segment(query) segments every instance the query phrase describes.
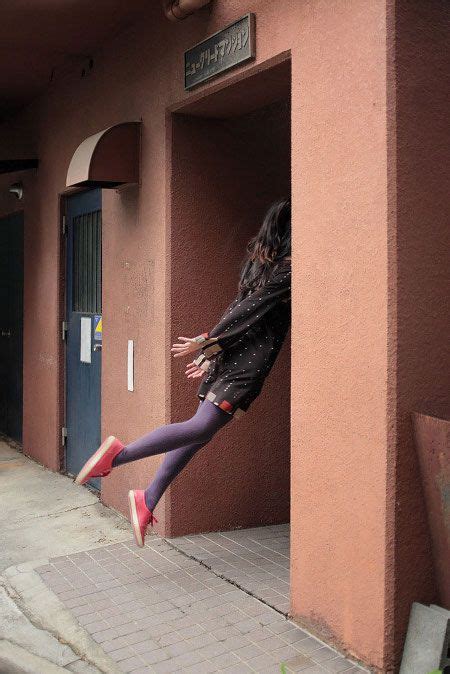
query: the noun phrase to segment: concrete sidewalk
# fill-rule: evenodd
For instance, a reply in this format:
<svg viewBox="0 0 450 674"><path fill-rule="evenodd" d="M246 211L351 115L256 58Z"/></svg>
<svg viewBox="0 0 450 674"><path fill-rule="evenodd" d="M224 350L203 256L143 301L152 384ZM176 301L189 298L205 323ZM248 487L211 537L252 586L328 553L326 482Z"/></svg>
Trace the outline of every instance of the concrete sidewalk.
<svg viewBox="0 0 450 674"><path fill-rule="evenodd" d="M363 670L300 628L284 615L210 566L181 547L183 543L149 534L144 549L135 546L128 520L101 504L95 494L74 485L71 479L48 471L4 443L0 443L0 487L2 495L1 523L4 543L0 552L0 673L54 674L71 671L81 674L118 674L123 671L138 674L199 674L209 672L276 674L302 671L306 674L355 673Z"/></svg>
<svg viewBox="0 0 450 674"><path fill-rule="evenodd" d="M76 487L71 479L48 470L28 458L8 443L0 440L0 490L1 496L0 523L2 543L0 549L0 673L26 672L44 674L72 671L89 674L121 671L114 662L81 627L76 619L40 579L33 569L46 563L52 557L130 539L129 524L122 516L101 504L97 496L88 490Z"/></svg>
<svg viewBox="0 0 450 674"><path fill-rule="evenodd" d="M5 442L0 441L0 486L2 497L2 505L0 511L0 523L3 544L0 549L0 572L13 564L70 553L101 545L129 539L130 533L129 523L119 514L103 505L96 494L76 486L70 478L50 471L28 458Z"/></svg>

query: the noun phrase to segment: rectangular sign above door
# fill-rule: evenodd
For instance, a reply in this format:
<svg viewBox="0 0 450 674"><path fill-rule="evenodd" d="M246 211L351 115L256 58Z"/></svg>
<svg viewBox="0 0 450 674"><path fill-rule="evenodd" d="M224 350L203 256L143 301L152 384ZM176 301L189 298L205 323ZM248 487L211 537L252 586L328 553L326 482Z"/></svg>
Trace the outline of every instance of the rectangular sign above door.
<svg viewBox="0 0 450 674"><path fill-rule="evenodd" d="M191 48L185 52L185 90L189 89L236 66L255 58L255 13L249 13Z"/></svg>

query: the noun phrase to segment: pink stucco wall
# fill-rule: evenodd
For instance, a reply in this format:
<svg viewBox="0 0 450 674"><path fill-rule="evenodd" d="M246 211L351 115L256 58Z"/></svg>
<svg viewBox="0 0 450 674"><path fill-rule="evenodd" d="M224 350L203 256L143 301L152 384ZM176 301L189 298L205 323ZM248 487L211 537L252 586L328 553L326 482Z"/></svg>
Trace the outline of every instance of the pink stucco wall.
<svg viewBox="0 0 450 674"><path fill-rule="evenodd" d="M412 439L411 410L423 411L433 415L450 417L450 351L448 341L450 326L450 229L448 213L450 179L448 129L448 114L450 55L448 48L450 21L450 5L442 0L432 0L427 3L412 3L402 0L397 3L395 15L396 99L395 137L391 138L392 185L390 203L395 215L391 222L390 253L390 279L395 290L390 299L390 321L392 333L390 359L394 371L391 410L392 436L395 440L395 467L390 479L395 485L395 527L392 532L392 554L395 570L392 581L395 595L394 652L400 653L408 620L411 598L424 603L438 600L431 561L430 543L417 457Z"/></svg>
<svg viewBox="0 0 450 674"><path fill-rule="evenodd" d="M87 78L74 71L56 82L18 118L0 130L2 152L15 158L37 152L40 171L0 179L0 214L8 213L19 206L3 189L21 176L25 184L25 220L24 451L56 471L59 466L63 397L63 352L60 337L61 308L59 202L70 157L83 138L114 123L142 119L141 186L103 192L104 334L102 396L102 433L115 433L126 442L161 423L182 418L184 392L194 410L193 383L178 384L181 367L170 359L170 344L182 329L203 327L202 318L214 321L233 289L233 272L227 278L220 259L207 272L199 259L193 266L194 279L209 282L215 268L224 287L202 312L206 288L178 294L188 271L178 266L188 245L197 250L204 231L193 202L187 211L195 239L183 227L184 168L195 155L188 141L196 136L202 155L218 169L200 122L188 117L176 121L173 138L168 109L199 101L190 111L202 114L203 94L217 92L209 114L241 104L248 113L251 90L243 77L289 51L292 61L292 131L291 154L294 243L293 265L290 495L291 499L292 613L298 620L383 672L393 667L400 653L411 601L434 598L423 507L410 433L409 410L420 403L444 404L449 387L444 372L444 272L443 172L438 170L443 136L440 61L444 4L435 0L413 10L409 3L357 0L352 3L286 0L275 3L233 0L218 2L178 25L164 19L159 3L151 3L141 21L104 44L94 56L94 69ZM278 391L281 374L288 371L288 349L249 417L233 421L224 436L234 454L219 454L224 445L215 442L209 455L195 457L194 469L209 476L206 484L187 474L175 483L158 509L160 534L193 528L285 519L288 456L286 450L288 419L283 416L282 439L270 435L273 456L261 452L257 459L268 481L251 483L262 512L252 513L248 496L240 508L248 462L261 438L255 420ZM257 18L257 60L189 94L182 89L182 51L250 10ZM235 273L239 248L262 215L264 200L227 177L224 184L231 201L225 205L209 179L212 200L200 199L210 226L204 244L208 251L218 246ZM127 488L144 486L160 462L157 458L122 467L103 483L102 500L125 513ZM126 339L136 340L135 392L126 389ZM246 120L208 123L223 152L227 128L246 132ZM214 225L240 217L235 240ZM284 497L279 511L273 497L265 505L260 497L265 486ZM228 495L222 487L220 476L236 480ZM253 192L260 183L250 170L246 176ZM265 160L254 143L256 172ZM229 155L224 167L237 169L236 157ZM271 102L261 89L257 94L260 105ZM268 156L284 163L274 146ZM186 517L182 508L187 502L193 512ZM237 97L225 85L236 82ZM192 300L192 314L180 300ZM217 505L211 493L221 487ZM206 506L217 511L208 519ZM191 494L199 488L199 504Z"/></svg>
<svg viewBox="0 0 450 674"><path fill-rule="evenodd" d="M343 3L330 2L317 13L310 4L304 6L299 59L293 59L293 91L302 92L297 105L293 104L293 203L296 225L294 229L294 283L292 336L293 359L291 480L295 483L291 513L292 595L293 611L327 637L336 639L372 664L382 668L389 645L385 639L390 618L387 612L390 601L385 585L391 562L386 541L389 435L388 405L391 382L388 371L388 270L387 137L388 133L386 63L387 16L384 3L372 2Z"/></svg>

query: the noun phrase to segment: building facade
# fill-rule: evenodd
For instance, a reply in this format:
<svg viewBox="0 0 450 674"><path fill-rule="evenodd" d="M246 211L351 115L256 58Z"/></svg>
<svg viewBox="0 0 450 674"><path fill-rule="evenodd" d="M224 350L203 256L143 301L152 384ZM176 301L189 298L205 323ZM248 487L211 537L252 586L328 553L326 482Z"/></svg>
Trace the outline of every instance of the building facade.
<svg viewBox="0 0 450 674"><path fill-rule="evenodd" d="M195 335L211 329L236 292L237 273L245 246L272 200L291 193L293 214L293 285L291 333L259 399L194 458L157 505L157 533L167 536L291 521L291 616L326 641L381 672L395 671L399 662L412 601L432 602L436 595L429 538L409 415L415 409L437 410L449 403L449 370L444 366L448 328L444 282L449 236L446 220L444 42L447 7L445 2L279 0L213 1L181 21L169 21L159 2L136 3L136 15L126 17L100 39L98 10L89 8L62 32L86 31L91 41L89 54L68 60L32 101L6 115L1 127L0 219L4 226L3 257L24 273L13 278L12 266L3 277L10 296L19 296L23 280L23 351L20 314L10 316L19 339L12 360L2 348L5 378L23 371L15 385L7 432L21 441L25 453L52 470L75 473L93 437L114 434L126 443L160 424L185 419L196 407L196 384L184 378L184 363L171 357L170 347L179 335ZM184 51L252 12L256 37L254 57L186 91ZM127 515L126 490L145 487L161 462L159 456L121 467L97 486L103 502Z"/></svg>

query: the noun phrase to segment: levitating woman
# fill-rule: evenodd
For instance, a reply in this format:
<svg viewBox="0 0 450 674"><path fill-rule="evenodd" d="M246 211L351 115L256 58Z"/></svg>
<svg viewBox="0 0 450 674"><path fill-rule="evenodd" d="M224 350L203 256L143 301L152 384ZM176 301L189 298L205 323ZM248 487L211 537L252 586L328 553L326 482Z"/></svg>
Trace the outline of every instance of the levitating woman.
<svg viewBox="0 0 450 674"><path fill-rule="evenodd" d="M128 494L131 521L136 543L143 547L147 526L157 520L152 512L165 490L199 449L209 442L219 429L248 410L251 403L257 397L282 345L290 324L291 308L291 208L289 199L282 199L272 204L268 210L258 233L250 240L241 270L237 295L214 328L195 337L180 337L171 350L175 359L198 352L197 357L187 365L185 374L192 379L203 377L197 392L200 401L196 412L192 417L182 422L163 425L125 446L115 436L109 436L82 468L75 481L80 485L94 477L105 477L114 468L123 464L156 454L167 453L153 480L146 490L130 490Z"/></svg>

